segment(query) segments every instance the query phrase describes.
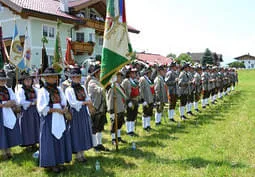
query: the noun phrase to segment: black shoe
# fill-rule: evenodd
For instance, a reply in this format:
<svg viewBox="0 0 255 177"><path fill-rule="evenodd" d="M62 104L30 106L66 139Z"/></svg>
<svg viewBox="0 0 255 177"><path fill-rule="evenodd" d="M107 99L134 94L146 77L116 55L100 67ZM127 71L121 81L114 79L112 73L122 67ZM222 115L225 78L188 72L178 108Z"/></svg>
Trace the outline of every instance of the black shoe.
<svg viewBox="0 0 255 177"><path fill-rule="evenodd" d="M52 167L51 170L52 172L56 173L60 173L61 172L60 168L56 167Z"/></svg>
<svg viewBox="0 0 255 177"><path fill-rule="evenodd" d="M132 136L139 137L137 136L139 135L134 132L132 132Z"/></svg>
<svg viewBox="0 0 255 177"><path fill-rule="evenodd" d="M189 119L184 115L183 116L185 119Z"/></svg>
<svg viewBox="0 0 255 177"><path fill-rule="evenodd" d="M7 153L6 155L8 159L11 159L13 157L11 153Z"/></svg>
<svg viewBox="0 0 255 177"><path fill-rule="evenodd" d="M124 140L120 137L118 137L118 142L120 142L124 144L126 144L128 142Z"/></svg>
<svg viewBox="0 0 255 177"><path fill-rule="evenodd" d="M186 113L189 115L192 116L195 115L190 111Z"/></svg>
<svg viewBox="0 0 255 177"><path fill-rule="evenodd" d="M183 120L187 120L187 117L183 115L184 116L181 116L182 121Z"/></svg>
<svg viewBox="0 0 255 177"><path fill-rule="evenodd" d="M213 101L211 104L215 105L216 103Z"/></svg>
<svg viewBox="0 0 255 177"><path fill-rule="evenodd" d="M127 135L132 136L133 136L133 132L127 132Z"/></svg>
<svg viewBox="0 0 255 177"><path fill-rule="evenodd" d="M201 107L204 109L206 109L206 106Z"/></svg>
<svg viewBox="0 0 255 177"><path fill-rule="evenodd" d="M176 123L174 122L178 122L173 119L169 119L170 121Z"/></svg>
<svg viewBox="0 0 255 177"><path fill-rule="evenodd" d="M196 112L200 113L202 112L198 109L195 109Z"/></svg>
<svg viewBox="0 0 255 177"><path fill-rule="evenodd" d="M97 147L98 151L107 151L105 152L111 151L109 149L105 147L101 144L100 143Z"/></svg>
<svg viewBox="0 0 255 177"><path fill-rule="evenodd" d="M98 152L99 151L98 146L94 147L93 147L95 152Z"/></svg>
<svg viewBox="0 0 255 177"><path fill-rule="evenodd" d="M148 132L150 130L147 126L146 128L143 129Z"/></svg>
<svg viewBox="0 0 255 177"><path fill-rule="evenodd" d="M154 125L158 126L162 123L160 122L158 122Z"/></svg>

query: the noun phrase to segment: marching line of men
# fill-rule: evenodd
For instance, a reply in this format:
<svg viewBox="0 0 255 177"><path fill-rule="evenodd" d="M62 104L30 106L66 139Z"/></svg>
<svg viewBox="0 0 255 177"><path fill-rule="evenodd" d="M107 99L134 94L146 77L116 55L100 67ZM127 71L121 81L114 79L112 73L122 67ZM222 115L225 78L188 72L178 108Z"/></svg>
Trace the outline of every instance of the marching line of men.
<svg viewBox="0 0 255 177"><path fill-rule="evenodd" d="M72 67L66 72L67 80L61 83L59 74L51 67L48 68L39 76L43 82L40 86L32 81L38 78L35 75L23 72L20 77L20 84L15 87L15 92L6 86L7 82L6 74L4 70L0 70L0 148L4 161L13 157L9 149L17 145L28 147L32 147L35 151L39 143L39 166L50 169L54 172L59 172L65 169L64 163L69 163L72 159L72 153L76 154L76 160L79 162L87 162L83 152L93 148L97 151L110 151L102 143L102 133L107 122L106 112L110 113L112 145L116 145L116 139L121 143L126 143L121 136L121 128L126 122L126 131L128 136L137 136L135 125L137 120L139 104L142 106L142 126L145 131L151 130L151 121L154 107L156 108L155 115L155 124L160 126L165 104L169 103L168 116L170 121L176 122L174 117L178 98L180 101L180 118L186 121L185 110L188 115L193 115L192 106L196 112L201 112L198 108L198 103L201 97L202 108L206 108L210 102L214 104L220 99L234 89L235 85L238 81L237 72L234 70L208 66L202 68L198 65L192 66L187 63L179 67L174 61L169 66L149 67L141 69L128 65L116 74L116 96L112 86L104 89L100 82L100 65L94 66L84 85L81 82L82 75L79 67ZM117 138L115 132L115 119L118 118L117 133ZM117 114L114 114L114 102L115 96L117 101L116 108ZM20 105L21 110L18 109Z"/></svg>

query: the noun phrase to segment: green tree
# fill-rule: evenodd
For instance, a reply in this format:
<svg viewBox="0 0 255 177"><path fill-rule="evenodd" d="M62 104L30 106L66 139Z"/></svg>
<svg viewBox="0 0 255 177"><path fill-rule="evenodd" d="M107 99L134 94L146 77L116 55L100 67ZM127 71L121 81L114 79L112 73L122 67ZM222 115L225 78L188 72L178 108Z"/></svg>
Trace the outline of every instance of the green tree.
<svg viewBox="0 0 255 177"><path fill-rule="evenodd" d="M172 57L170 58L176 59L176 54L172 53L170 53L165 57L169 58Z"/></svg>
<svg viewBox="0 0 255 177"><path fill-rule="evenodd" d="M244 62L240 62L236 61L228 64L229 67L240 68L245 68L245 66Z"/></svg>
<svg viewBox="0 0 255 177"><path fill-rule="evenodd" d="M213 60L213 56L210 50L207 48L204 53L203 57L201 59L201 65L204 66L207 64L214 64Z"/></svg>
<svg viewBox="0 0 255 177"><path fill-rule="evenodd" d="M191 56L185 53L180 54L176 59L176 61L179 65L180 64L184 62L193 62Z"/></svg>

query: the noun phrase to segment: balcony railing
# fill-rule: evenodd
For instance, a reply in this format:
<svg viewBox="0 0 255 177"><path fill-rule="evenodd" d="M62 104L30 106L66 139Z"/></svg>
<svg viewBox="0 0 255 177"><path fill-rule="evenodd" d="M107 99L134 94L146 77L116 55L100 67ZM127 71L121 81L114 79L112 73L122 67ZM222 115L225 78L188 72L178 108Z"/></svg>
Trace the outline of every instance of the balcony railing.
<svg viewBox="0 0 255 177"><path fill-rule="evenodd" d="M98 32L99 32L103 33L104 31L105 23L101 21L91 19L85 18L83 19L85 23L85 27L93 28Z"/></svg>
<svg viewBox="0 0 255 177"><path fill-rule="evenodd" d="M74 55L80 55L84 53L88 53L88 55L91 55L92 54L94 50L94 45L96 45L92 42L83 42L73 41L75 42L71 42L72 48Z"/></svg>

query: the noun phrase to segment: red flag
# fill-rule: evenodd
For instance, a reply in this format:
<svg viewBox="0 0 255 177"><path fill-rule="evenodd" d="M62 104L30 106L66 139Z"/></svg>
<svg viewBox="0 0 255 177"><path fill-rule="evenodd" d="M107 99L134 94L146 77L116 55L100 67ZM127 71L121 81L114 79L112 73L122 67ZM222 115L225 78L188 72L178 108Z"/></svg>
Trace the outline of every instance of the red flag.
<svg viewBox="0 0 255 177"><path fill-rule="evenodd" d="M66 39L67 43L67 47L65 57L65 64L68 65L74 65L75 63L74 59L72 58L71 47L71 38L68 38Z"/></svg>

